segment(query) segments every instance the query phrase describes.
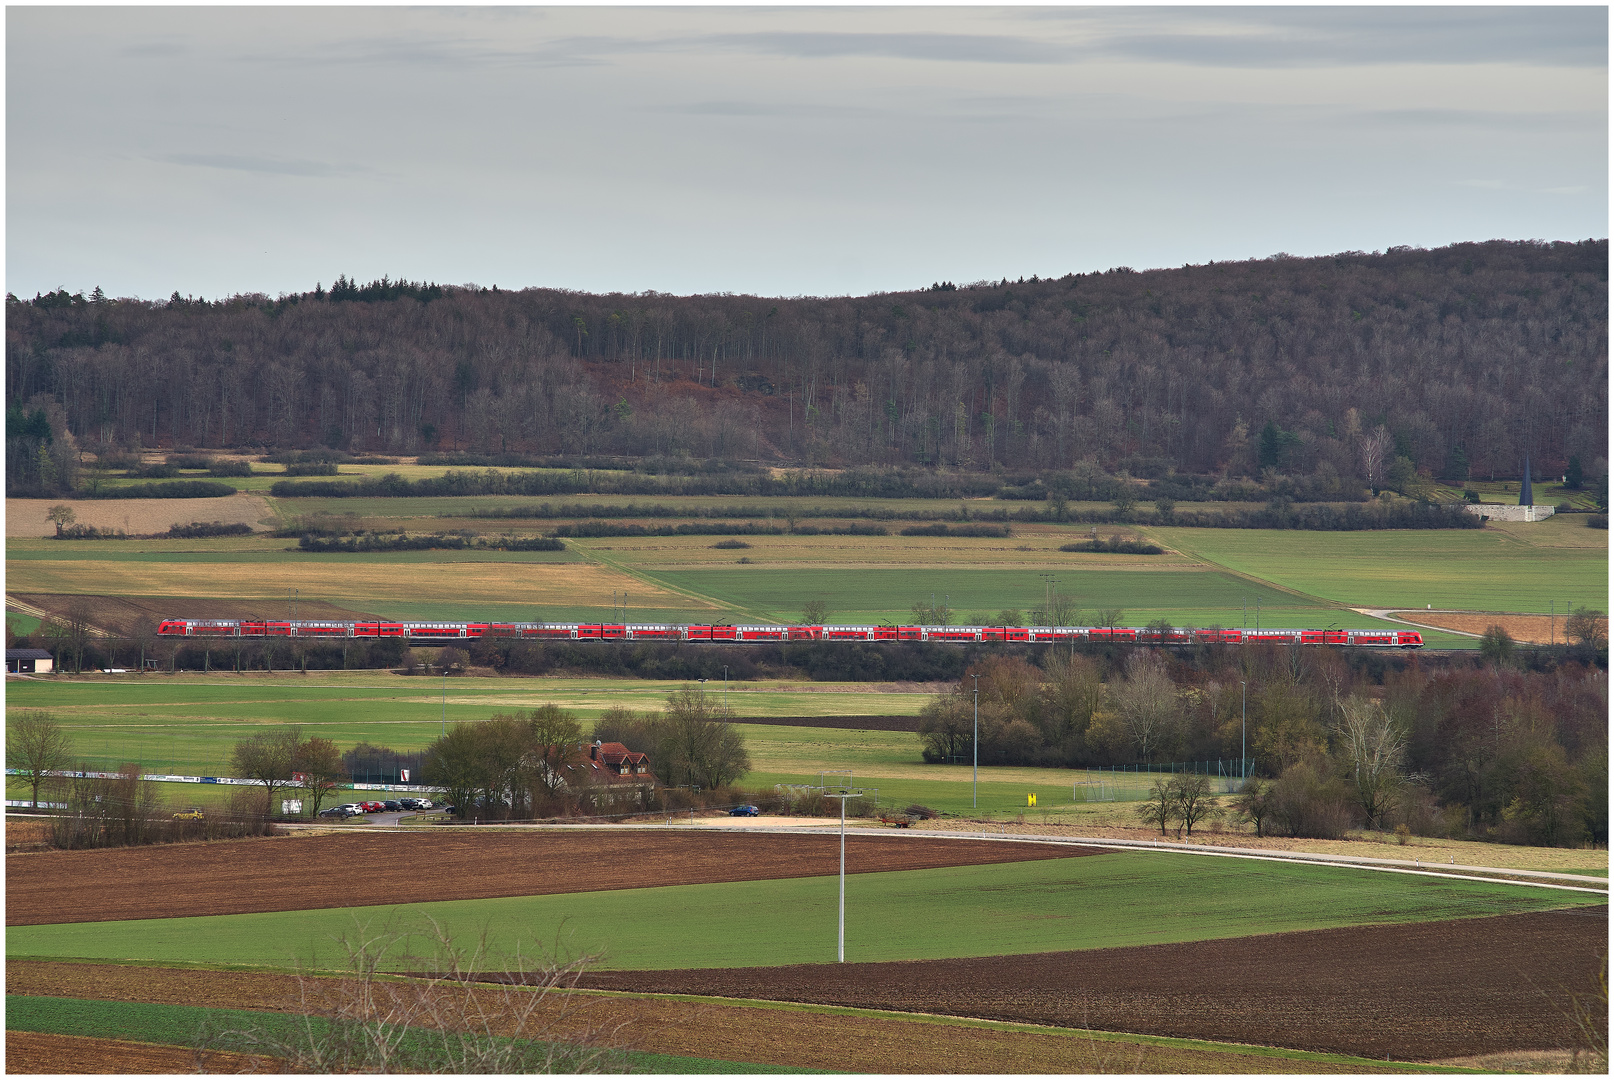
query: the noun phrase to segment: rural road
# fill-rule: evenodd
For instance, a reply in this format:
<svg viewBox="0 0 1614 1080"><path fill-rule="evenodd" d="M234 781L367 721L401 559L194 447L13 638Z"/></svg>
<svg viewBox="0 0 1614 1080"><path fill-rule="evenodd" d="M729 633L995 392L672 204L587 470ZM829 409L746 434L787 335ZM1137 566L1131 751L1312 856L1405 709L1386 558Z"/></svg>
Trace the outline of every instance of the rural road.
<svg viewBox="0 0 1614 1080"><path fill-rule="evenodd" d="M1353 612L1376 618L1440 632L1478 639L1481 635L1418 622L1397 616L1395 612L1408 610L1403 608L1390 609L1350 608ZM1469 612L1456 609L1430 609L1430 613L1469 614Z"/></svg>
<svg viewBox="0 0 1614 1080"><path fill-rule="evenodd" d="M1605 895L1609 894L1609 879L1576 874L1480 866L1432 863L1416 859L1382 859L1360 856L1331 855L1172 842L1144 841L1089 837L1054 838L996 833L989 830L916 832L907 829L854 826L852 836L878 835L944 839L986 839L1009 843L1066 844L1075 847L1101 847L1194 854L1203 856L1348 867L1416 876L1454 878ZM826 819L807 826L797 819L757 818L695 819L671 817L664 823L575 824L559 825L540 824L516 825L493 823L486 827L528 830L565 830L707 831L740 829L779 834L819 834L839 830L839 819ZM400 814L371 815L370 820L378 829L395 823ZM476 828L484 826L454 826L458 828ZM292 826L296 828L312 828L321 826Z"/></svg>

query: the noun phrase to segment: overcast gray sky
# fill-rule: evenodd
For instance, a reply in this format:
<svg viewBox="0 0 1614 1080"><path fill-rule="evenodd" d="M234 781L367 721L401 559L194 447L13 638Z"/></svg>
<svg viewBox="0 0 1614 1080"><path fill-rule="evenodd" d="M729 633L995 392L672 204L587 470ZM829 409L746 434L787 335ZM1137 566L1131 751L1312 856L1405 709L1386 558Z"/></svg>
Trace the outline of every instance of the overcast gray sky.
<svg viewBox="0 0 1614 1080"><path fill-rule="evenodd" d="M1074 271L1505 238L1579 239L1608 236L1606 7L1372 8L630 8L12 7L7 8L7 289L25 297L59 287L149 298L300 291L347 275L586 290L835 295Z"/></svg>

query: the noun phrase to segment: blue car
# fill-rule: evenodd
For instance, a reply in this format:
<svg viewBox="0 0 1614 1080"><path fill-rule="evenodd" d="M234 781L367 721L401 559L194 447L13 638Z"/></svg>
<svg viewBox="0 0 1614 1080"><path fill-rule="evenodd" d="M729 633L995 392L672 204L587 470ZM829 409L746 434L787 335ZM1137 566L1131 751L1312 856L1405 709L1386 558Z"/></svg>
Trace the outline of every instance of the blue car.
<svg viewBox="0 0 1614 1080"><path fill-rule="evenodd" d="M759 808L754 805L742 805L734 808L729 811L730 816L758 816L759 812Z"/></svg>

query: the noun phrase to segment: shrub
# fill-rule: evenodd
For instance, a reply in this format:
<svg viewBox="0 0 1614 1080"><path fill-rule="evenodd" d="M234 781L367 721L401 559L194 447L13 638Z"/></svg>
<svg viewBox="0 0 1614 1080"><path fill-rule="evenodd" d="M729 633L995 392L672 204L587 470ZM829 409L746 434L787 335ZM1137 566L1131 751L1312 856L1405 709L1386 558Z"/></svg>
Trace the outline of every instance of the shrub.
<svg viewBox="0 0 1614 1080"><path fill-rule="evenodd" d="M55 536L46 538L70 540L101 539L126 539L126 534L123 529L111 528L102 529L86 524L71 524L59 528Z"/></svg>
<svg viewBox="0 0 1614 1080"><path fill-rule="evenodd" d="M1272 787L1272 818L1274 825L1290 836L1319 839L1341 839L1354 822L1352 798L1343 781L1329 774L1324 761L1309 759L1291 764Z"/></svg>
<svg viewBox="0 0 1614 1080"><path fill-rule="evenodd" d="M209 466L208 475L214 477L248 477L252 475L250 462L243 460L216 460Z"/></svg>
<svg viewBox="0 0 1614 1080"><path fill-rule="evenodd" d="M303 462L286 464L284 474L288 476L334 476L338 474L337 464L333 462Z"/></svg>
<svg viewBox="0 0 1614 1080"><path fill-rule="evenodd" d="M236 488L227 484L203 480L179 480L141 484L118 488L103 488L93 493L87 492L78 493L80 498L116 499L123 498L213 498L230 496L236 494Z"/></svg>
<svg viewBox="0 0 1614 1080"><path fill-rule="evenodd" d="M751 545L743 541L736 539L729 539L717 543L711 546L712 548L729 550L738 549L749 549Z"/></svg>
<svg viewBox="0 0 1614 1080"><path fill-rule="evenodd" d="M269 1059L289 1073L381 1074L386 1073L518 1074L626 1072L613 1030L600 1029L568 1001L578 981L593 962L593 957L565 958L557 950L525 954L519 942L511 956L495 955L485 935L469 947L457 941L445 927L429 918L421 926L384 925L379 931L359 924L337 941L342 958L336 976L300 974L296 1023L284 1023L271 1016L233 1028L210 1024L197 1040L199 1064L212 1052L235 1052ZM408 977L400 980L390 973L401 968Z"/></svg>
<svg viewBox="0 0 1614 1080"><path fill-rule="evenodd" d="M1010 525L1000 525L964 524L951 526L941 523L935 523L930 525L920 526L911 526L900 530L900 534L906 536L1007 538L1012 535Z"/></svg>
<svg viewBox="0 0 1614 1080"><path fill-rule="evenodd" d="M1123 539L1117 534L1106 539L1086 541L1062 545L1059 550L1066 552L1095 552L1152 555L1162 554L1164 549L1154 544L1132 539Z"/></svg>
<svg viewBox="0 0 1614 1080"><path fill-rule="evenodd" d="M1515 652L1515 643L1510 634L1501 625L1493 625L1486 628L1481 636L1479 650L1485 660L1494 664L1504 664L1510 662Z"/></svg>
<svg viewBox="0 0 1614 1080"><path fill-rule="evenodd" d="M211 522L193 522L188 525L173 524L164 536L175 539L186 539L250 534L252 530L251 526L243 523L224 524L215 520Z"/></svg>

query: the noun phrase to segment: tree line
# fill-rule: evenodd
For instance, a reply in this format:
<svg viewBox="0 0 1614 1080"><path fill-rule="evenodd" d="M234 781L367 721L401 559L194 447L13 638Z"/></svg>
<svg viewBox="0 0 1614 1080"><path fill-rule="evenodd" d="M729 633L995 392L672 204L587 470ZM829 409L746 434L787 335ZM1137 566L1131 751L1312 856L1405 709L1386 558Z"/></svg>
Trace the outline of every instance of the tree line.
<svg viewBox="0 0 1614 1080"><path fill-rule="evenodd" d="M602 794L610 785L596 786L591 767L591 743L619 743L648 756L654 782L665 787L706 790L726 788L751 768L743 739L732 723L733 714L719 699L687 685L670 693L663 709L637 713L619 707L606 711L586 738L580 721L553 704L455 725L427 747L423 757L425 782L445 789L447 799L460 817L515 820L572 814L655 809L663 805L657 790L635 790L625 803Z"/></svg>
<svg viewBox="0 0 1614 1080"><path fill-rule="evenodd" d="M9 490L57 490L71 479L70 443L94 450L140 446L331 448L370 454L448 451L748 459L805 465L1050 470L1088 459L1106 468L1208 475L1335 475L1378 487L1401 470L1452 480L1516 476L1527 453L1543 475L1557 475L1577 456L1593 476L1607 475L1607 240L1575 242L1489 242L1440 247L1107 272L855 297L596 295L549 289L507 291L387 281L286 295L156 302L63 292L8 301L7 374Z"/></svg>
<svg viewBox="0 0 1614 1080"><path fill-rule="evenodd" d="M952 689L926 704L918 731L922 755L927 762L970 762L977 752L982 765L1105 766L1219 759L1246 760L1252 779L1238 806L1255 827L1301 836L1336 837L1355 826L1549 844L1607 843L1607 642L1597 612L1582 612L1580 644L1533 668L1511 649L1435 665L1417 657L1383 670L1338 651L1262 645L1233 648L1214 644L1174 652L1143 647L1095 652L1051 648L1034 664L1024 656L1001 654L977 658ZM1157 825L1165 829L1182 790L1166 781L1152 795Z"/></svg>

